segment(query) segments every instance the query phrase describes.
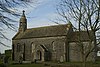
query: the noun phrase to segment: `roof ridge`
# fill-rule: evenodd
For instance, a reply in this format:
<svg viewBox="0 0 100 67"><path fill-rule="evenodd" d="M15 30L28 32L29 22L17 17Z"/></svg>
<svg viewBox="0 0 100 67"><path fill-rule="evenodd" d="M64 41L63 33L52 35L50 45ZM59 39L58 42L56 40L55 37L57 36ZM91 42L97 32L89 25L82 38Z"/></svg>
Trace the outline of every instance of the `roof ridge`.
<svg viewBox="0 0 100 67"><path fill-rule="evenodd" d="M37 29L42 28L53 27L64 26L68 24L58 24L60 25L56 25L46 26L39 27L29 28L26 30Z"/></svg>

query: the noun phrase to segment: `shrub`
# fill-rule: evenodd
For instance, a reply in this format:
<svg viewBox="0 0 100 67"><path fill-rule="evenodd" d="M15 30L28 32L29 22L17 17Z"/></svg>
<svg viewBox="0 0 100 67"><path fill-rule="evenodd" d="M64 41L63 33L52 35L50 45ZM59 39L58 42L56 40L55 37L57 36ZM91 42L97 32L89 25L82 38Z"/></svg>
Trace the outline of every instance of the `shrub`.
<svg viewBox="0 0 100 67"><path fill-rule="evenodd" d="M1 65L0 63L0 67L8 67L6 65L2 63Z"/></svg>

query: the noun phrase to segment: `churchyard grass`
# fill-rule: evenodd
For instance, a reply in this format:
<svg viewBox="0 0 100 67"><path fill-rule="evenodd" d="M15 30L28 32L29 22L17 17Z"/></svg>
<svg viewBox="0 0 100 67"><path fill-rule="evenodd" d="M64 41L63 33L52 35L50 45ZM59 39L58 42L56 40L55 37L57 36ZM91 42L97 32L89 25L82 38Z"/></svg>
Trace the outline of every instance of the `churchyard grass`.
<svg viewBox="0 0 100 67"><path fill-rule="evenodd" d="M82 63L78 62L69 62L61 63L51 62L47 62L45 63L28 63L24 64L26 63L21 64L15 63L14 64L12 63L7 64L7 66L5 66L1 65L4 67L82 67ZM91 62L89 62L87 63L87 67L100 67L100 61L99 61L95 63ZM1 66L0 65L0 67L1 67Z"/></svg>
<svg viewBox="0 0 100 67"><path fill-rule="evenodd" d="M11 64L6 67L43 67L43 64Z"/></svg>
<svg viewBox="0 0 100 67"><path fill-rule="evenodd" d="M70 62L60 63L56 63L50 62L48 63L35 63L37 64L34 63L30 64L32 63L28 64L11 64L6 67L82 67L82 63L78 62ZM95 63L91 62L89 62L87 63L87 67L100 67L100 61L99 61Z"/></svg>

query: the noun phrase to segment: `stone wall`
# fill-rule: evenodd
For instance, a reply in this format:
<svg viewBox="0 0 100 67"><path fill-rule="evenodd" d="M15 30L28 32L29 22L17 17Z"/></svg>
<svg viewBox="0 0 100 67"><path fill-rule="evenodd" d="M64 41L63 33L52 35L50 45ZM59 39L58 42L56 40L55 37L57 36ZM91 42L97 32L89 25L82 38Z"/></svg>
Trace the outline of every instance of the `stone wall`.
<svg viewBox="0 0 100 67"><path fill-rule="evenodd" d="M61 36L57 37L52 37L38 38L23 39L19 40L13 40L14 50L14 56L16 61L20 60L19 59L19 56L24 53L24 48L25 50L25 60L28 61L30 60L31 61L35 58L33 57L34 55L33 56L32 51L34 51L32 48L32 44L35 45L35 49L38 45L44 45L47 50L51 53L51 60L57 61L61 60L60 59L62 55L65 61L65 56L66 48L65 47L66 43L65 45L66 40L66 36ZM17 52L17 44L20 44L21 46L21 51L19 52ZM25 45L25 47L22 46Z"/></svg>
<svg viewBox="0 0 100 67"><path fill-rule="evenodd" d="M61 57L64 61L82 61L82 55L80 49L80 48L77 44L76 42L69 42L69 45L67 41L69 40L68 39L66 36L57 36L55 37L47 37L35 38L25 39L13 40L12 43L14 46L13 45L14 49L13 51L14 53L14 60L17 61L18 61L20 56L23 56L24 57L23 61L25 58L25 61L34 61L36 58L36 53L39 49L42 53L42 61L45 61L47 55L45 55L49 53L50 55L48 56L50 56L49 60L56 61L60 61ZM89 61L93 61L94 59L94 52L92 52L87 59ZM85 49L86 51L92 47L93 47L93 44L91 44L91 47L88 47L89 42L88 44L88 42L83 42L84 44L85 47L86 45ZM19 52L17 49L19 43L21 49L20 50ZM40 46L42 45L43 47ZM49 52L46 52L47 51Z"/></svg>
<svg viewBox="0 0 100 67"><path fill-rule="evenodd" d="M82 56L81 49L82 49L80 44L79 46L77 42L75 43L76 42L72 42L70 43L69 44L69 60L72 61L82 61ZM83 46L85 54L86 54L87 51L90 51L88 50L93 48L93 42L90 47L89 45L89 42L83 42L84 45ZM95 54L94 52L91 52L87 59L87 61L94 61L95 60L95 56L94 58Z"/></svg>

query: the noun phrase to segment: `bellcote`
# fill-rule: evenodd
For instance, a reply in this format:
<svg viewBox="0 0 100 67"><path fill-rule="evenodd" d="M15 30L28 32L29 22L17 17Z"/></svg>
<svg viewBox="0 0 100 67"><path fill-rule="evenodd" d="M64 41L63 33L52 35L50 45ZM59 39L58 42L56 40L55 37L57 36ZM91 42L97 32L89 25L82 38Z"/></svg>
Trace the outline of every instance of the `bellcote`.
<svg viewBox="0 0 100 67"><path fill-rule="evenodd" d="M25 15L25 11L23 9L23 13L20 19L19 28L19 32L24 32L27 28L27 20Z"/></svg>
<svg viewBox="0 0 100 67"><path fill-rule="evenodd" d="M23 9L23 13L20 19L20 22L27 22L26 16L25 15L25 11Z"/></svg>

